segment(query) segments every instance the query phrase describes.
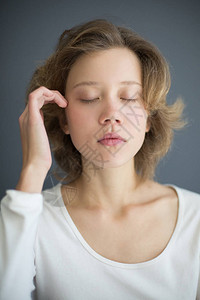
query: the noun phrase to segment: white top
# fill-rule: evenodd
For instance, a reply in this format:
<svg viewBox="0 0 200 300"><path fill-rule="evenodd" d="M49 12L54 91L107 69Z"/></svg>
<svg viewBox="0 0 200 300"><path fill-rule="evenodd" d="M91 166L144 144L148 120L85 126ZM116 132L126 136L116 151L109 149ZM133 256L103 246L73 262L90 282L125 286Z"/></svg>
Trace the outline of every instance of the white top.
<svg viewBox="0 0 200 300"><path fill-rule="evenodd" d="M7 194L3 199L1 203L0 228L0 300L27 300L31 299L46 300L138 300L170 300L189 300L200 299L200 284L199 280L200 266L200 195L172 185L177 192L179 200L178 220L174 231L168 244L161 254L151 260L142 263L130 264L122 263L110 260L102 256L93 250L81 235L69 214L64 204L61 193L61 184L59 183L53 188L45 191L41 194L34 194L11 190L6 190Z"/></svg>

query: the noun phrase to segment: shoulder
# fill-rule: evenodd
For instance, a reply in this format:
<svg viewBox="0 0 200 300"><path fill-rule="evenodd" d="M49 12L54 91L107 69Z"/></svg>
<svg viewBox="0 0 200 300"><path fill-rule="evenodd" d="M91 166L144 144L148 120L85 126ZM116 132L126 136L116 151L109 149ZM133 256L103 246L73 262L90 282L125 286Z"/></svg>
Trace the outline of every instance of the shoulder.
<svg viewBox="0 0 200 300"><path fill-rule="evenodd" d="M186 203L188 205L192 204L199 208L200 210L200 194L193 191L189 190L186 189L175 185L171 185L171 187L175 189L180 199Z"/></svg>
<svg viewBox="0 0 200 300"><path fill-rule="evenodd" d="M39 228L40 226L40 231L49 228L53 226L56 228L55 224L59 224L61 218L62 220L63 213L62 213L64 205L60 193L60 184L57 184L51 188L43 190L42 192L43 200L43 209L42 213L40 217L40 221Z"/></svg>
<svg viewBox="0 0 200 300"><path fill-rule="evenodd" d="M42 193L43 197L45 202L50 203L55 202L56 199L57 201L60 196L60 183L59 183L54 186L50 188L43 190Z"/></svg>
<svg viewBox="0 0 200 300"><path fill-rule="evenodd" d="M190 233L193 232L199 237L200 231L200 194L197 193L183 188L181 187L173 186L176 191L178 195L179 201L179 217L183 222L182 224L187 227L187 229Z"/></svg>
<svg viewBox="0 0 200 300"><path fill-rule="evenodd" d="M200 207L200 194L195 192L173 184L169 184L169 183L164 184L156 183L155 185L157 192L158 190L158 195L170 197L170 194L173 198L173 195L178 198L181 202L184 202L188 204L192 204Z"/></svg>
<svg viewBox="0 0 200 300"><path fill-rule="evenodd" d="M177 210L177 205L179 206L178 211L182 212L181 213L181 215L186 216L190 218L194 217L200 221L200 194L197 193L176 185L174 184L168 184L153 183L152 186L153 188L150 190L154 190L155 198L160 199L158 200L163 200L165 201L162 203L167 203L167 207L173 212Z"/></svg>
<svg viewBox="0 0 200 300"><path fill-rule="evenodd" d="M51 188L46 189L42 191L43 201L44 199L43 204L44 208L43 211L45 214L45 211L52 211L52 212L59 208L63 206L62 196L60 190L60 188L61 184L59 183L57 184Z"/></svg>

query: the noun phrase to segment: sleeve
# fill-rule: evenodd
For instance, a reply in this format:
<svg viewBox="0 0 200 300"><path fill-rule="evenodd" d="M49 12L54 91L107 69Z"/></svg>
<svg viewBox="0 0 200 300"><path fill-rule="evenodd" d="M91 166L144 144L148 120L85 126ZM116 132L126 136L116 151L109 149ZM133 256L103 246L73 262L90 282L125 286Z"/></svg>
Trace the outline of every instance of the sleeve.
<svg viewBox="0 0 200 300"><path fill-rule="evenodd" d="M42 194L36 193L27 193L15 190L7 190L5 196L0 203L1 207L0 214L0 300L23 300L34 299L35 290L34 279L36 273L34 261L35 256L34 253L34 246L37 233L37 226L40 214L41 214L43 206L43 198Z"/></svg>
<svg viewBox="0 0 200 300"><path fill-rule="evenodd" d="M196 297L197 295L196 300L200 300L200 270L199 272L199 277L198 282L197 293ZM199 265L200 265L200 264L199 263Z"/></svg>

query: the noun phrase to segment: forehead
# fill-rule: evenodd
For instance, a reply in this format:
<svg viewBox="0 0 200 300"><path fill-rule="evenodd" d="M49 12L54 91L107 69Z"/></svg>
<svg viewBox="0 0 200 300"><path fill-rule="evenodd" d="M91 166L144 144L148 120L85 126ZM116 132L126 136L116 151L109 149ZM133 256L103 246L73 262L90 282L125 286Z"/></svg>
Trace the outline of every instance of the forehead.
<svg viewBox="0 0 200 300"><path fill-rule="evenodd" d="M123 81L135 81L141 83L141 68L139 60L134 52L126 48L114 48L112 49L104 50L90 53L80 56L72 67L69 73L67 82L67 86L70 87L80 81L90 80L98 82L103 84L106 83L112 84L117 83Z"/></svg>

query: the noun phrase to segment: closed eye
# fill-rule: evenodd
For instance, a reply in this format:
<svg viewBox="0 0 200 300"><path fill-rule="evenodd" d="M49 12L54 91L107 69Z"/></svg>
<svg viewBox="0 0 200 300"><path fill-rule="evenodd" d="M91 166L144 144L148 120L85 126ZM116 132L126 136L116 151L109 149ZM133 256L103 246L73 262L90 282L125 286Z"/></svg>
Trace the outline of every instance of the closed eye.
<svg viewBox="0 0 200 300"><path fill-rule="evenodd" d="M122 100L131 101L136 101L138 99L132 98L121 98Z"/></svg>
<svg viewBox="0 0 200 300"><path fill-rule="evenodd" d="M80 99L81 102L90 104L91 103L95 102L95 101L99 100L99 98L95 98L93 99ZM135 101L138 99L132 98L121 98L122 100L129 101Z"/></svg>
<svg viewBox="0 0 200 300"><path fill-rule="evenodd" d="M86 103L90 103L94 102L100 98L96 98L94 99L89 99L91 100L87 99L80 99L81 102Z"/></svg>

